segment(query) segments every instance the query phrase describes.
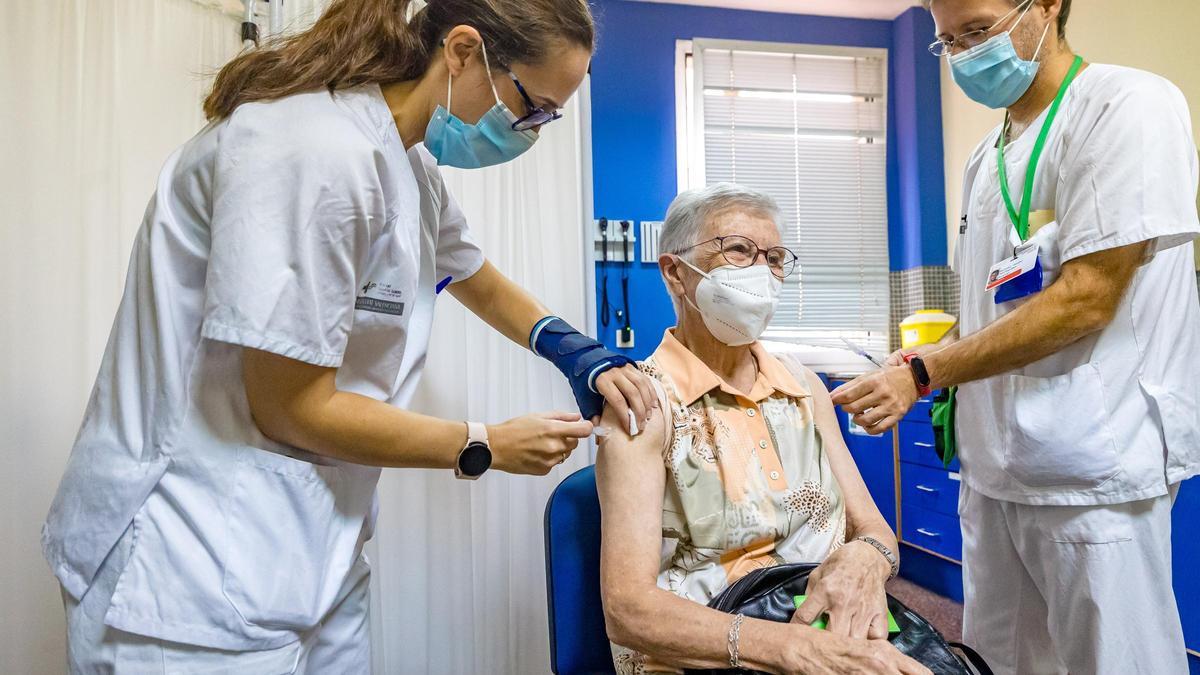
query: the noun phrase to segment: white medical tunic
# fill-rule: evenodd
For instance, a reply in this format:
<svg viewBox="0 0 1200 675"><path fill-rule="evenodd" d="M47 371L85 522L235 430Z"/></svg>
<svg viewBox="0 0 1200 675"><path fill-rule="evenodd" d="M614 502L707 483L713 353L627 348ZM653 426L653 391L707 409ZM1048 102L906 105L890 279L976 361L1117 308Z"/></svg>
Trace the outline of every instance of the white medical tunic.
<svg viewBox="0 0 1200 675"><path fill-rule="evenodd" d="M337 367L337 387L399 406L408 405L424 363L437 284L448 276L461 281L478 271L484 261L432 158L422 145L406 151L377 84L331 93L322 91L240 106L230 117L210 125L168 159L134 246L125 292L81 429L43 532L44 553L65 590L77 599L85 593L109 551L131 524L132 549L104 621L117 629L166 640L230 650L268 649L294 641L323 618L372 530L378 469L330 460L266 439L251 418L242 379L242 348L256 348L320 366Z"/></svg>
<svg viewBox="0 0 1200 675"><path fill-rule="evenodd" d="M1200 232L1197 216L1197 155L1187 103L1178 88L1159 76L1122 66L1092 65L1081 72L1065 96L1036 173L1031 222L1046 224L1030 237L1039 242L1046 286L1054 282L1063 264L1086 254L1149 241L1148 260L1140 267L1110 326L1018 371L963 385L958 394L957 426L963 481L990 498L1028 504L1101 504L1134 501L1167 494L1168 487L1200 472L1200 312L1191 242ZM1014 254L1010 234L1013 227L1001 197L996 156L999 127L980 144L968 166L964 202L966 222L954 256L961 283L960 334L973 335L1029 300L1023 299L997 305L985 285L992 265ZM1045 113L1005 149L1011 194L1018 206L1033 146Z"/></svg>

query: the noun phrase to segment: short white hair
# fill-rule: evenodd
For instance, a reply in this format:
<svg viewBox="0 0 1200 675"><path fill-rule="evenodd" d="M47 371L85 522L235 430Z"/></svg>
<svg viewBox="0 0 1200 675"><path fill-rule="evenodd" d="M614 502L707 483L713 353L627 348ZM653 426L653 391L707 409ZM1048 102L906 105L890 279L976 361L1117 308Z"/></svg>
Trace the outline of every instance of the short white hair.
<svg viewBox="0 0 1200 675"><path fill-rule="evenodd" d="M678 254L699 243L700 232L714 215L734 208L767 216L780 228L780 210L775 199L761 191L731 183L717 183L704 188L681 192L670 205L659 239L659 251L663 253Z"/></svg>
<svg viewBox="0 0 1200 675"><path fill-rule="evenodd" d="M701 231L714 215L731 210L738 210L767 216L776 226L782 236L783 231L780 222L781 212L774 198L764 192L733 183L724 182L680 193L671 203L658 241L660 253L681 255L685 251L698 244ZM677 317L681 316L680 300L669 293Z"/></svg>

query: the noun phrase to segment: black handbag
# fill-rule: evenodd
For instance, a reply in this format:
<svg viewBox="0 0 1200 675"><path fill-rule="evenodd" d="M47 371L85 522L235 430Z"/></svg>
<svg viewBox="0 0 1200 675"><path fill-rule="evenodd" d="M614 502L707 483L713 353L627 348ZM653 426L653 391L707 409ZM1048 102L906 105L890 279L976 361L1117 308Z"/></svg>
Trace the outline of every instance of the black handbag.
<svg viewBox="0 0 1200 675"><path fill-rule="evenodd" d="M721 593L707 605L711 608L731 614L742 614L747 617L782 622L790 621L795 610L794 596L805 594L809 575L818 565L802 563L781 565L756 570L748 574ZM992 675L991 670L978 654L964 645L947 643L941 634L922 617L888 594L888 606L901 632L890 635L889 640L899 651L927 667L936 675ZM730 675L757 671L727 668L723 669L691 669L684 671L689 675ZM956 648L963 656L955 654Z"/></svg>

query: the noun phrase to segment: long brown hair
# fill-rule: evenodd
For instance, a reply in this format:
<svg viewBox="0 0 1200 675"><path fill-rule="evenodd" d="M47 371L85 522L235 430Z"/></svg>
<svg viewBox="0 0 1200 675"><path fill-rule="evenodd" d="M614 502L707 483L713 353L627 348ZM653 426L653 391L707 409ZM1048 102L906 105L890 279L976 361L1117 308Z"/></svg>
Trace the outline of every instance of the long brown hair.
<svg viewBox="0 0 1200 675"><path fill-rule="evenodd" d="M424 74L441 39L454 26L467 25L479 30L494 63L538 63L550 48L566 42L593 50L596 31L587 0L432 0L406 21L412 0L334 0L312 27L303 32L239 55L220 70L202 108L209 120L226 117L244 102L269 100L324 87L331 90L373 82L382 84L418 79Z"/></svg>

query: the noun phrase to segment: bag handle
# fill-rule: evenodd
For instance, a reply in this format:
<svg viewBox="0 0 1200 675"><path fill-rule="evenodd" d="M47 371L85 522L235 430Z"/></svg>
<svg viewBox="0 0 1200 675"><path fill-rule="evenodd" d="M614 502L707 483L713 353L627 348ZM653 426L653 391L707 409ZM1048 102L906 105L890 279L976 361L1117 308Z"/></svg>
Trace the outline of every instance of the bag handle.
<svg viewBox="0 0 1200 675"><path fill-rule="evenodd" d="M964 644L956 642L948 642L950 647L961 652L966 659L979 675L995 675L986 662L979 653L972 648Z"/></svg>

